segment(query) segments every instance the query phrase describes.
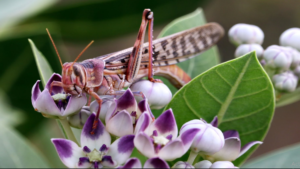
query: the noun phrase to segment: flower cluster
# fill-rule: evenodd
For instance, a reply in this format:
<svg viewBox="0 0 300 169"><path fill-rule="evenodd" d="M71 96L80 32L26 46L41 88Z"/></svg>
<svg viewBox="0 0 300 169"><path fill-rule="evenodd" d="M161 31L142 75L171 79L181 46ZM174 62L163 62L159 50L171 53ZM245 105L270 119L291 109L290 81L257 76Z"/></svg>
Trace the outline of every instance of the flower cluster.
<svg viewBox="0 0 300 169"><path fill-rule="evenodd" d="M228 33L232 43L235 45L239 45L235 52L235 56L238 57L243 55L252 51L256 51L257 56L261 63L264 67L267 72L272 79L275 87L279 92L292 92L296 89L300 75L300 45L299 47L300 28L291 28L283 32L280 37L280 45L272 45L268 47L264 50L261 45L263 41L264 36L262 30L258 27L254 25L244 24L236 24L230 29Z"/></svg>
<svg viewBox="0 0 300 169"><path fill-rule="evenodd" d="M84 106L87 100L84 95L78 98L64 93L61 87L54 87L51 89L50 84L54 81L60 81L61 77L57 74L53 74L42 93L39 88L39 81L33 86L32 93L32 103L35 109L39 111L46 117L65 119L71 126L82 129L79 146L76 141L58 138L51 139L62 162L69 168L141 168L170 168L168 161L172 161L181 157L189 151L191 155L186 162L178 160L172 168L204 168L226 167L235 168L233 161L244 153L255 144L259 144L262 142L253 142L246 144L242 149L238 132L233 130L227 131L223 133L218 127L218 119L216 116L210 124L202 119L189 121L182 126L179 131L172 109L168 109L155 119L146 98L138 102L136 100L133 92L128 88L119 98L103 98L102 106L99 119L96 119L95 113L98 109L99 104L95 101L89 106ZM139 159L135 157L131 157L134 149L135 148L148 159L143 165ZM201 156L204 160L197 163L194 161L196 156ZM97 123L96 129L92 129L95 119Z"/></svg>

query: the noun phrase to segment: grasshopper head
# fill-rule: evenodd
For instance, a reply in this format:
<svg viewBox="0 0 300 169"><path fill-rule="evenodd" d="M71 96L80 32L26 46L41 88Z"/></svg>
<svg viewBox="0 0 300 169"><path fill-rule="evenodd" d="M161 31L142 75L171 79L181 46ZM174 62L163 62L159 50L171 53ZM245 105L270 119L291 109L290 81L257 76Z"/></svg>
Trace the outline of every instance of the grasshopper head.
<svg viewBox="0 0 300 169"><path fill-rule="evenodd" d="M63 87L66 93L69 93L75 95L80 95L86 83L85 73L84 69L80 64L76 63L65 63L64 65L63 63L62 78Z"/></svg>

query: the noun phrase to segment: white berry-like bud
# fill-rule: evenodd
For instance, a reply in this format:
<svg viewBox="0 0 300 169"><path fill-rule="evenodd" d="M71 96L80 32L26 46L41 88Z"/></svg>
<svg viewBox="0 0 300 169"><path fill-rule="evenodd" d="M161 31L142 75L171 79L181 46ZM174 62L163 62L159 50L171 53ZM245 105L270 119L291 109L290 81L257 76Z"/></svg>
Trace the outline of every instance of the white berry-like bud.
<svg viewBox="0 0 300 169"><path fill-rule="evenodd" d="M99 119L103 122L105 122L106 117L107 113L115 110L116 105L114 100L113 99L109 99L106 98L102 99L102 103L100 111ZM90 111L94 113L97 113L99 106L96 100L92 102L90 106Z"/></svg>
<svg viewBox="0 0 300 169"><path fill-rule="evenodd" d="M290 53L292 56L292 60L291 67L293 68L297 67L300 63L300 52L295 49L291 47L286 47L286 48Z"/></svg>
<svg viewBox="0 0 300 169"><path fill-rule="evenodd" d="M255 51L257 56L259 59L262 58L263 52L264 50L261 45L257 44L241 44L243 45L239 45L236 50L235 53L235 57L239 57L244 55L250 52Z"/></svg>
<svg viewBox="0 0 300 169"><path fill-rule="evenodd" d="M295 75L299 78L300 78L300 65L298 65L293 71Z"/></svg>
<svg viewBox="0 0 300 169"><path fill-rule="evenodd" d="M285 46L289 46L294 48L298 50L300 50L300 28L291 28L289 29L288 29L281 34L280 38L279 42L280 40L280 45Z"/></svg>
<svg viewBox="0 0 300 169"><path fill-rule="evenodd" d="M207 160L202 160L204 161L201 161L195 164L194 167L197 168L209 168L213 165L212 164L211 162Z"/></svg>
<svg viewBox="0 0 300 169"><path fill-rule="evenodd" d="M275 88L281 91L293 92L296 88L297 86L298 78L291 72L283 72L285 73L278 74L273 76L273 80Z"/></svg>
<svg viewBox="0 0 300 169"><path fill-rule="evenodd" d="M264 34L262 30L258 27L254 25L239 23L230 28L229 33L228 31L230 41L235 45L238 46L242 44L251 44L253 43L262 45L264 38Z"/></svg>
<svg viewBox="0 0 300 169"><path fill-rule="evenodd" d="M235 167L233 163L229 161L216 161L218 162L214 162L211 166L210 168L238 168L236 167Z"/></svg>
<svg viewBox="0 0 300 169"><path fill-rule="evenodd" d="M264 51L263 58L266 62L266 66L268 66L272 68L278 68L283 70L287 70L290 66L292 62L292 56L288 49L285 47L275 45L271 45L273 46L270 46Z"/></svg>
<svg viewBox="0 0 300 169"><path fill-rule="evenodd" d="M148 80L141 80L134 83L130 86L130 89L134 92L141 92L144 94L148 101L149 106L153 109L160 109L167 105L170 101L172 98L172 94L170 90L164 83L158 82L152 82Z"/></svg>
<svg viewBox="0 0 300 169"><path fill-rule="evenodd" d="M180 130L180 134L192 128L196 129L200 129L200 130L197 134L194 139L191 147L191 151L202 154L203 155L211 155L219 151L223 148L225 141L224 136L220 129L211 125L212 124L207 123L203 120L192 120L184 124Z"/></svg>
<svg viewBox="0 0 300 169"><path fill-rule="evenodd" d="M79 112L79 113L74 114L68 117L68 121L70 125L71 126L75 128L77 128L82 129L86 121L91 114L89 106L84 106Z"/></svg>

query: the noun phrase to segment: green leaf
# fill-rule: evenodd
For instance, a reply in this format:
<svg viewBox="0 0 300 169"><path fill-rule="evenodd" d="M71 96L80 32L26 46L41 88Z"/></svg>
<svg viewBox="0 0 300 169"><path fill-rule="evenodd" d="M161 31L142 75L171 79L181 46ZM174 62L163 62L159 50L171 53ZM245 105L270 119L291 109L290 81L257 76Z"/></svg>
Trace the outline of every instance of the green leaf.
<svg viewBox="0 0 300 169"><path fill-rule="evenodd" d="M214 66L220 63L219 55L218 52L217 47L212 47L212 48L198 55L193 58L181 63L177 64L180 67L191 76L192 79L194 77ZM159 35L159 37L163 37L166 36L185 30L195 27L203 25L206 23L205 17L202 9L198 8L197 10L192 13L189 14L181 17L173 21L165 27Z"/></svg>
<svg viewBox="0 0 300 169"><path fill-rule="evenodd" d="M53 73L53 72L50 66L47 61L43 55L36 47L34 43L31 39L28 39L29 42L31 46L35 59L38 69L41 79L43 86L45 86L48 80L51 76Z"/></svg>
<svg viewBox="0 0 300 169"><path fill-rule="evenodd" d="M269 128L273 116L275 103L274 94L272 84L269 78L260 64L256 57L255 52L252 52L241 57L221 64L203 73L195 78L176 93L171 101L166 107L165 109L172 108L176 119L178 127L180 127L185 123L193 119L197 119L202 118L209 122L217 115L219 119L219 127L222 131L231 130L236 130L239 132L242 144L243 145L251 141L262 141L264 138ZM254 150L253 148L235 161L235 165L240 165Z"/></svg>
<svg viewBox="0 0 300 169"><path fill-rule="evenodd" d="M23 122L24 118L23 112L20 110L14 108L10 106L7 100L8 100L4 93L0 90L0 124L3 124L11 126L15 126Z"/></svg>
<svg viewBox="0 0 300 169"><path fill-rule="evenodd" d="M0 128L0 150L1 148L0 159L1 163L0 164L0 168L49 168L49 166L40 154L29 144L27 142L23 137L14 130L6 127L6 126L1 125Z"/></svg>
<svg viewBox="0 0 300 169"><path fill-rule="evenodd" d="M276 103L276 107L279 107L294 103L295 102L300 100L300 88L297 88L294 92L288 93L283 94L280 98Z"/></svg>
<svg viewBox="0 0 300 169"><path fill-rule="evenodd" d="M299 168L300 166L300 161L299 163L300 155L300 145L298 142L298 144L291 146L286 147L267 154L262 156L260 156L249 162L242 166L242 168Z"/></svg>
<svg viewBox="0 0 300 169"><path fill-rule="evenodd" d="M198 75L212 67L218 64L220 61L217 47L212 47L212 48L198 55L193 58L183 62L176 64L180 67L192 78ZM198 9L191 13L176 19L169 24L163 29L159 35L159 37L163 37L166 36L185 30L195 27L203 25L206 23L205 17L202 9L198 8ZM160 79L167 85L174 95L177 90L167 79L160 77L154 77ZM153 113L156 117L161 114L163 109L159 109L161 110L153 110Z"/></svg>
<svg viewBox="0 0 300 169"><path fill-rule="evenodd" d="M12 1L6 1L2 0L4 1L0 1L0 33L1 35L1 31L5 28L8 28L31 16L35 14L52 5L58 1L56 0L42 0L44 1L36 0L32 0Z"/></svg>

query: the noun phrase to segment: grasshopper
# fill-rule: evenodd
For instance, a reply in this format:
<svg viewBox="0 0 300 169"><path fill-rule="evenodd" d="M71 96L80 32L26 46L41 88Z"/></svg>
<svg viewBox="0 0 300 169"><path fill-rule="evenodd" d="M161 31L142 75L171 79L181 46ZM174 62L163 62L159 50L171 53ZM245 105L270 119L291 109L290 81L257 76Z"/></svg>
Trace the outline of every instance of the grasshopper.
<svg viewBox="0 0 300 169"><path fill-rule="evenodd" d="M135 81L143 77L148 76L149 81L161 83L161 80L153 78L154 74L166 77L172 84L178 88L190 81L190 77L181 69L174 64L187 60L206 50L216 44L220 38L224 35L224 30L218 23L210 23L161 38L152 41L153 21L153 12L149 9L145 9L142 16L142 22L139 30L138 35L133 47L113 53L82 61L83 62L76 62L83 53L93 42L86 46L73 62L62 63L60 56L48 30L48 34L60 61L62 68L62 82L55 81L51 84L51 88L54 86L59 86L63 88L66 93L81 96L83 92L87 93L95 99L99 105L95 119L99 118L102 101L99 95L119 95L123 93L122 88L126 87ZM145 32L148 24L148 43L144 43ZM97 120L94 120L92 135L97 125ZM144 95L140 92L136 92L135 95Z"/></svg>

